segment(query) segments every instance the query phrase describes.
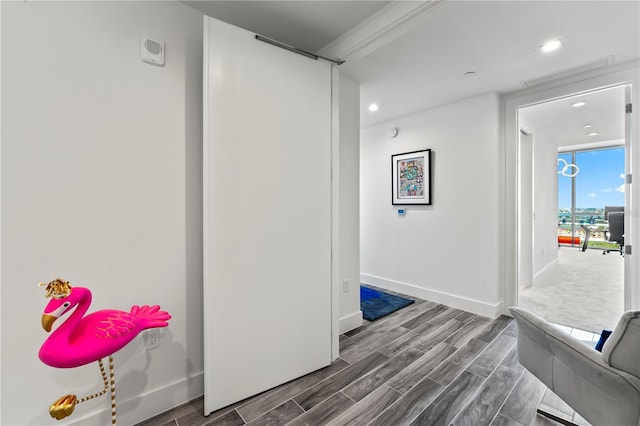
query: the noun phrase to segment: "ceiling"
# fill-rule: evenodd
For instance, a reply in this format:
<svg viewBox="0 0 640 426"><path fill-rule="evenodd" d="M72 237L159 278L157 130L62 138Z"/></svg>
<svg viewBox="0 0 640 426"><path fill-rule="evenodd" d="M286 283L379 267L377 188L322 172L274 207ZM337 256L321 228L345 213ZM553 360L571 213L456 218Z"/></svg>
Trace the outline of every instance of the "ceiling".
<svg viewBox="0 0 640 426"><path fill-rule="evenodd" d="M623 143L625 132L625 116L624 112L625 98L625 90L623 86L607 89L527 107L520 109L519 116L526 130L527 123L535 123L536 128L542 129L545 136L560 149L568 149L593 148L597 146L609 146ZM585 105L577 108L570 105L579 102L585 102ZM596 135L588 136L591 133L599 133Z"/></svg>
<svg viewBox="0 0 640 426"><path fill-rule="evenodd" d="M263 0L253 1L245 1L241 0L229 1L183 0L183 2L207 15L303 50L310 52L316 52L389 3L389 1L321 1L303 0L267 1Z"/></svg>
<svg viewBox="0 0 640 426"><path fill-rule="evenodd" d="M206 14L293 46L329 57L346 59L339 71L361 83L361 127L367 127L435 107L489 92L507 93L534 86L537 79L552 79L556 76L574 73L589 67L614 65L640 60L640 0L530 1L372 1L189 1L183 1ZM538 49L545 41L559 38L564 46L555 52L544 54ZM550 114L562 122L562 118L570 119L575 110L560 108ZM589 102L589 111L602 110L594 102L607 102L605 94ZM600 133L615 138L614 130L604 128L611 120L603 120ZM580 127L580 134L562 136L564 141L584 136L584 128ZM376 102L380 108L375 113L368 112L367 105Z"/></svg>

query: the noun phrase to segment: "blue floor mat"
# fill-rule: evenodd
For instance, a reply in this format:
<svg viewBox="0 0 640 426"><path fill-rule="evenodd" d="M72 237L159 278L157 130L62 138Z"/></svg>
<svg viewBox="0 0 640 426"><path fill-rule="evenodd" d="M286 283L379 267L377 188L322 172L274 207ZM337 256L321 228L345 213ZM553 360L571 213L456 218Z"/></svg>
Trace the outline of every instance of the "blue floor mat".
<svg viewBox="0 0 640 426"><path fill-rule="evenodd" d="M372 321L387 315L411 304L415 301L372 289L361 285L360 289L361 309L363 316L366 320Z"/></svg>

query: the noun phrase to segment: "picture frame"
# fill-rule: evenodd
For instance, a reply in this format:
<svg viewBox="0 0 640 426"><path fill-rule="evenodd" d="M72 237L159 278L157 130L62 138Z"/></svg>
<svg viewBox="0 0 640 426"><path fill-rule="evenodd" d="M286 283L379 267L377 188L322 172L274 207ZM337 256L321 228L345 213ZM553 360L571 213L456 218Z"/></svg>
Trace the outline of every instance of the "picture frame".
<svg viewBox="0 0 640 426"><path fill-rule="evenodd" d="M391 174L392 180L392 205L432 205L431 186L432 181L431 170L431 149L395 154L391 156L391 162L392 170Z"/></svg>

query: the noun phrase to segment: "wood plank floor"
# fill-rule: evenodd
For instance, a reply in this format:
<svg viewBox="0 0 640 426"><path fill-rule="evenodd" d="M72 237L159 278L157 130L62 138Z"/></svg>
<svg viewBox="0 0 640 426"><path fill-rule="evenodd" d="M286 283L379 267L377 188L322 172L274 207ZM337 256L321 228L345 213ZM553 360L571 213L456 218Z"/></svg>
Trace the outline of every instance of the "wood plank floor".
<svg viewBox="0 0 640 426"><path fill-rule="evenodd" d="M518 363L516 348L516 323L506 316L493 320L431 302L417 299L416 303L374 322L365 321L362 327L340 336L340 357L330 366L204 417L202 397L144 422L138 426L156 426L327 425L390 425L519 426L556 424L535 414L547 388ZM560 408L560 402L546 397L555 408ZM589 425L572 413L574 421L584 425Z"/></svg>

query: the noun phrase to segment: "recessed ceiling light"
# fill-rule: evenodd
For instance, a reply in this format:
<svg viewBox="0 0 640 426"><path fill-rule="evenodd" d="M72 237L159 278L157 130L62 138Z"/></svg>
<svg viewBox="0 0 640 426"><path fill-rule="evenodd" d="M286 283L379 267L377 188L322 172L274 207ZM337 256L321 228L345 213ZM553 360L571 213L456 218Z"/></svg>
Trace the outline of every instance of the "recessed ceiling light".
<svg viewBox="0 0 640 426"><path fill-rule="evenodd" d="M587 128L593 127L592 126L592 124L586 124L582 127Z"/></svg>
<svg viewBox="0 0 640 426"><path fill-rule="evenodd" d="M599 134L598 132L591 132L593 133L589 133L588 136L595 136Z"/></svg>
<svg viewBox="0 0 640 426"><path fill-rule="evenodd" d="M582 107L586 105L586 102L584 101L579 101L572 104L571 103L571 107L576 108Z"/></svg>
<svg viewBox="0 0 640 426"><path fill-rule="evenodd" d="M374 103L373 103L368 106L369 111L374 112L378 110L379 110L379 108L378 104Z"/></svg>
<svg viewBox="0 0 640 426"><path fill-rule="evenodd" d="M551 40L540 47L541 51L545 53L548 53L556 50L563 46L560 40Z"/></svg>

